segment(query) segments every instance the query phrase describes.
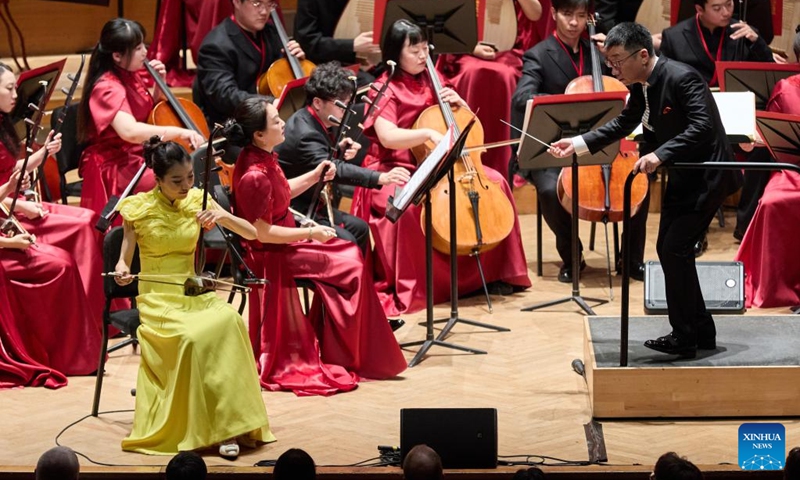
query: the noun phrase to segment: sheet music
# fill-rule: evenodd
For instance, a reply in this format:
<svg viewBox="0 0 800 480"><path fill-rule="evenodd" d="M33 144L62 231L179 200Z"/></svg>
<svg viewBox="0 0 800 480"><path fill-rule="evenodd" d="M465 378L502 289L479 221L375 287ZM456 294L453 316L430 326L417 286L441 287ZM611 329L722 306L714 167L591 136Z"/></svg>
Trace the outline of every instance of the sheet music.
<svg viewBox="0 0 800 480"><path fill-rule="evenodd" d="M752 92L712 92L715 101L721 117L722 122L728 137L745 137L752 142L755 137L756 125L755 126L756 108L755 94ZM633 140L644 133L641 123L627 138Z"/></svg>
<svg viewBox="0 0 800 480"><path fill-rule="evenodd" d="M393 203L397 209L402 210L413 200L422 182L426 180L448 152L453 148L455 141L455 133L454 128L452 125L448 130L443 138L418 168L414 173L409 181L400 191L395 197Z"/></svg>

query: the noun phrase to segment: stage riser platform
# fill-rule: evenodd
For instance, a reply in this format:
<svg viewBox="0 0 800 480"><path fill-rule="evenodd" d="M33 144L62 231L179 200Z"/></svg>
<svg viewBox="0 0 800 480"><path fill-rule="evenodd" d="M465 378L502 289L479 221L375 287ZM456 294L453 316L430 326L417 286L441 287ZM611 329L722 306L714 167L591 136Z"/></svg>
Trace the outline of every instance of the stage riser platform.
<svg viewBox="0 0 800 480"><path fill-rule="evenodd" d="M762 353L768 357L770 343L759 324L767 322L777 341L793 342L791 329L796 328L800 321L796 316L771 317L767 320L752 317L718 316L718 351L698 351L698 359L669 362L675 357L652 352L642 346L644 339L657 337L670 331L666 317L631 317L630 342L628 367L619 367L619 319L608 317L587 317L585 325L584 362L594 418L766 417L790 417L800 415L800 366L789 364L784 356L773 361L765 358L761 366L751 357ZM735 330L738 335L748 331L748 322L752 328L751 346L742 339L728 334ZM792 345L773 346L777 352L792 352ZM779 331L773 328L775 322L787 324ZM614 321L617 330L612 333L611 327ZM608 325L598 326L601 321Z"/></svg>

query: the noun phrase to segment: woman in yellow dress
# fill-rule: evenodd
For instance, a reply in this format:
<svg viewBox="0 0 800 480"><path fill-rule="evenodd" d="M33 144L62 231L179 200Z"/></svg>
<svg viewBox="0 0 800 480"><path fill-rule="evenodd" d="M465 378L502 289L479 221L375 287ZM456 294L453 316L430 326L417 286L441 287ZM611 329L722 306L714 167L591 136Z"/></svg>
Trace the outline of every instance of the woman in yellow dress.
<svg viewBox="0 0 800 480"><path fill-rule="evenodd" d="M141 322L138 332L141 350L141 359L137 383L136 405L132 432L122 443L122 449L150 454L170 454L218 445L221 456L237 457L240 443L247 445L275 440L270 430L254 361L254 356L243 320L233 308L211 292L196 296L185 296L182 285L187 277L194 276L195 251L200 226L210 227L217 223L249 240L256 239L256 230L251 224L224 211L211 201L209 210L201 211L203 192L192 187L194 180L191 160L185 150L175 142L161 142L154 136L145 146L145 161L155 174L157 185L153 190L126 198L118 207L123 220L124 236L120 258L116 268L118 284L131 283L130 266L137 243L141 262L138 304ZM157 282L175 282L171 285L146 281L147 275L158 276Z"/></svg>

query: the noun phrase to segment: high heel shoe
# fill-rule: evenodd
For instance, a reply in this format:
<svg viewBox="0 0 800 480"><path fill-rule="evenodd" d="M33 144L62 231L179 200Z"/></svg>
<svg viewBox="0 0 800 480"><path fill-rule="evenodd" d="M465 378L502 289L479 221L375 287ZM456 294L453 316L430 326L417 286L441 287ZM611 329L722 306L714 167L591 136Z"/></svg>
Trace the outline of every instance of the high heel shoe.
<svg viewBox="0 0 800 480"><path fill-rule="evenodd" d="M219 444L219 453L222 457L230 459L236 459L240 453L240 449L236 439L230 439L226 441Z"/></svg>

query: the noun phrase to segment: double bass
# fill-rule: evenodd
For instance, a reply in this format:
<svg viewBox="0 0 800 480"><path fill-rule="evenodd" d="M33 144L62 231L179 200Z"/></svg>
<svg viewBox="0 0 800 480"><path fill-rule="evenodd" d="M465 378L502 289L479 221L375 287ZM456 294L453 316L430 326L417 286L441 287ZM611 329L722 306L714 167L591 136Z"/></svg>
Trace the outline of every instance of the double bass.
<svg viewBox="0 0 800 480"><path fill-rule="evenodd" d="M621 150L612 163L604 165L582 166L578 169L578 218L593 222L619 222L623 220L623 188L627 177L638 159L637 152ZM600 67L602 60L594 41L590 40L592 67L592 74L575 78L566 87L565 94L590 93L608 91L627 91L627 87L620 81L612 77L602 75ZM564 167L560 173L557 191L561 205L572 214L572 167ZM647 177L641 174L635 179L632 189L631 212L635 215L644 200L649 187ZM592 17L587 24L590 38L595 34L595 21Z"/></svg>
<svg viewBox="0 0 800 480"><path fill-rule="evenodd" d="M432 239L433 247L440 252L449 254L451 241L450 228L450 194L454 194L456 207L456 251L458 255L473 255L490 250L498 245L511 233L517 218L512 204L499 185L487 177L480 159L480 150L474 150L470 153L463 153L452 169L457 191L449 193L449 183L445 177L431 190L431 200L434 213ZM430 128L443 133L453 126L457 134L474 116L468 109L453 108L441 98L439 93L442 88L439 78L429 55L426 61L427 70L438 105L430 106L420 114L413 128ZM483 144L483 128L477 120L466 140L466 147ZM430 150L425 144L411 149L418 163L425 158Z"/></svg>

